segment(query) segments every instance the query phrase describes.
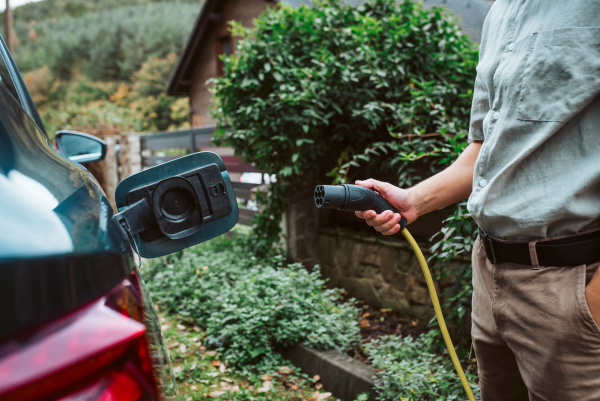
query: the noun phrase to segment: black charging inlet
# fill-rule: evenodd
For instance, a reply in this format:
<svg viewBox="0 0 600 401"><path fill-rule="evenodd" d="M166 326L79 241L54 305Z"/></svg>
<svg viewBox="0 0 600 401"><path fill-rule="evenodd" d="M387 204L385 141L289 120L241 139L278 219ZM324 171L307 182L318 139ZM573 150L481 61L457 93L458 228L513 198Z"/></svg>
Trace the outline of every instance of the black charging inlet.
<svg viewBox="0 0 600 401"><path fill-rule="evenodd" d="M176 240L189 237L199 231L204 223L230 214L233 209L222 174L216 164L212 164L144 186L129 191L126 196L128 207L115 217L130 235L139 234L144 242L151 244L158 244L169 239Z"/></svg>
<svg viewBox="0 0 600 401"><path fill-rule="evenodd" d="M165 236L171 239L180 239L192 235L200 229L202 224L202 216L198 198L193 186L187 179L180 177L171 177L159 182L154 188L152 195L153 210L160 230Z"/></svg>

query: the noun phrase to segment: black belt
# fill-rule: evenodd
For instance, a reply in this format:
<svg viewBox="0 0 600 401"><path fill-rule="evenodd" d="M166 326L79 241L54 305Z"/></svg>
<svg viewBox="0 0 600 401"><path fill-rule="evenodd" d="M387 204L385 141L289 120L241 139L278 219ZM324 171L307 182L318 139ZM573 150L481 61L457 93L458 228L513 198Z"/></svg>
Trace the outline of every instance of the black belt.
<svg viewBox="0 0 600 401"><path fill-rule="evenodd" d="M535 252L537 256L538 266L575 266L594 263L600 261L600 230L558 239L542 239L535 243ZM480 229L480 237L484 245L487 258L494 264L506 262L533 266L530 249L529 241L512 241L500 240L489 236Z"/></svg>

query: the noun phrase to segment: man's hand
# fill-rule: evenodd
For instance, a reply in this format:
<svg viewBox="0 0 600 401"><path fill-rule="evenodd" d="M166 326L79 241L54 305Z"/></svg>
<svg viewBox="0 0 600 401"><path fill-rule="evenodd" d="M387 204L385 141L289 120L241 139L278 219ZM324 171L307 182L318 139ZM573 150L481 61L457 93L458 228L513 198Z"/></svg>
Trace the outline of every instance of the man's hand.
<svg viewBox="0 0 600 401"><path fill-rule="evenodd" d="M356 181L356 185L363 186L376 192L389 202L393 207L397 209L401 214L390 211L385 211L379 215L374 211L369 211L355 212L357 217L364 219L369 226L373 226L375 230L380 232L384 235L392 235L396 233L401 229L399 223L401 216L405 217L409 224L419 216L416 207L412 204L409 192L393 185L372 179L364 181Z"/></svg>
<svg viewBox="0 0 600 401"><path fill-rule="evenodd" d="M483 141L474 141L467 147L454 164L445 170L406 191L390 184L371 179L364 181L356 181L356 184L372 189L378 193L400 212L409 224L422 215L468 198L472 188L474 167ZM393 235L399 231L400 214L386 211L378 215L373 210L368 211L356 212L357 217L365 219L368 225L372 226L384 235Z"/></svg>

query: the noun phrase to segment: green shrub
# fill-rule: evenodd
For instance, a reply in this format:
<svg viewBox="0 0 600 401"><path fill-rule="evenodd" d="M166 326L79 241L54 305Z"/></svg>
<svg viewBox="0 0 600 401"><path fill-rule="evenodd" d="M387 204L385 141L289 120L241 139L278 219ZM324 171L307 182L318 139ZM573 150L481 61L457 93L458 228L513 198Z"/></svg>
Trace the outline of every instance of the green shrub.
<svg viewBox="0 0 600 401"><path fill-rule="evenodd" d="M394 0L369 0L359 8L345 5L339 0L315 1L312 8L284 6L267 10L255 22L255 28L244 29L235 24L234 31L243 37L237 49L237 56L225 60L225 76L215 81L215 115L219 120L221 142L233 146L237 153L263 171L277 176L277 187L297 189L313 178L325 182L328 174L338 182L352 181L356 177L392 177L400 185L407 186L442 168L460 153L465 145L478 49L459 30L452 16L439 8L424 9L420 3L408 0L398 3ZM258 227L261 236L271 228L268 247L277 240L277 233L266 219ZM284 206L282 199L265 209L267 214L275 217Z"/></svg>
<svg viewBox="0 0 600 401"><path fill-rule="evenodd" d="M409 337L388 336L367 345L366 350L375 368L380 369L375 381L375 385L378 395L377 399L383 401L394 401L465 400L466 396L462 385L448 356L437 356L433 350L436 339L432 336L438 336L437 332L431 332L416 339ZM476 398L480 400L479 387L476 383L476 376L467 374Z"/></svg>
<svg viewBox="0 0 600 401"><path fill-rule="evenodd" d="M261 261L251 255L244 238L229 240L218 238L211 241L160 259L150 261L144 272L144 278L155 300L170 312L195 321L206 330L209 345L222 351L226 359L235 366L263 366L276 364L282 358L273 350L276 344L288 345L303 343L312 347L345 349L358 339L357 309L351 305L339 303L339 291L326 289L318 267L310 273L299 264L286 265L281 256Z"/></svg>

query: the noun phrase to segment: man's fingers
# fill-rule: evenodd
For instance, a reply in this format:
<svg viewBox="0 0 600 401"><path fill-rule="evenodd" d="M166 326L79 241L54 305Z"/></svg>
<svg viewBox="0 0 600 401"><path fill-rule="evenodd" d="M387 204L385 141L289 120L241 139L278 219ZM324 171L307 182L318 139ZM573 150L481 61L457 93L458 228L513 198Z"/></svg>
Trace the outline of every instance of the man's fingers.
<svg viewBox="0 0 600 401"><path fill-rule="evenodd" d="M399 232L400 228L400 226L399 224L395 224L392 228L386 231L383 231L382 234L387 236L392 235L393 235Z"/></svg>
<svg viewBox="0 0 600 401"><path fill-rule="evenodd" d="M384 223L380 225L374 227L376 231L383 232L385 232L391 229L396 225L397 225L401 218L400 214L394 214L393 217Z"/></svg>
<svg viewBox="0 0 600 401"><path fill-rule="evenodd" d="M374 211L370 210L368 211L356 211L355 214L358 217L366 220L371 219L377 216L377 213Z"/></svg>
<svg viewBox="0 0 600 401"><path fill-rule="evenodd" d="M366 220L366 223L370 226L376 227L388 222L389 220L393 218L394 214L394 213L390 211L386 211L382 213L373 218L369 219Z"/></svg>
<svg viewBox="0 0 600 401"><path fill-rule="evenodd" d="M361 181L359 180L355 181L355 184L358 185L371 189L379 193L380 194L387 192L387 191L391 185L391 184L372 179L367 179L369 180Z"/></svg>

